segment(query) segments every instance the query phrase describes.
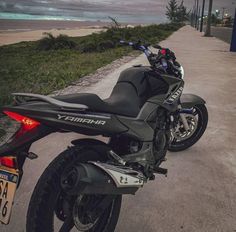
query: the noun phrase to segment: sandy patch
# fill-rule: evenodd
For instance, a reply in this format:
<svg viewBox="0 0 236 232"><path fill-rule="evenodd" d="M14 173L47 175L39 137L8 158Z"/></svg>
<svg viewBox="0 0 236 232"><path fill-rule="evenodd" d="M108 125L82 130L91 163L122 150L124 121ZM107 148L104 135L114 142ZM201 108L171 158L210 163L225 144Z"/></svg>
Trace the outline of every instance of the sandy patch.
<svg viewBox="0 0 236 232"><path fill-rule="evenodd" d="M56 29L48 30L42 30L26 31L22 32L16 31L18 32L10 31L12 32L6 31L0 31L0 46L10 44L16 43L24 41L35 41L40 39L41 38L42 38L44 32L52 33L55 37L56 36L60 34L65 34L69 36L76 37L85 36L93 33L97 33L104 30L105 29L99 28L81 28L77 29L68 29L60 30Z"/></svg>

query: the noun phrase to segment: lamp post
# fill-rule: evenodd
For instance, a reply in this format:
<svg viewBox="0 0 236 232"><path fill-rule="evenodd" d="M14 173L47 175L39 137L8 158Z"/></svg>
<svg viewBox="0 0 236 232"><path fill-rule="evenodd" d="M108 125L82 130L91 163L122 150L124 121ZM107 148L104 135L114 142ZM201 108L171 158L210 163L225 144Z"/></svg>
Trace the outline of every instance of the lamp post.
<svg viewBox="0 0 236 232"><path fill-rule="evenodd" d="M197 16L197 30L201 29L199 28L200 22L200 7L199 5Z"/></svg>
<svg viewBox="0 0 236 232"><path fill-rule="evenodd" d="M195 23L195 28L197 28L198 20L198 12L199 4L199 0L196 0L196 10Z"/></svg>
<svg viewBox="0 0 236 232"><path fill-rule="evenodd" d="M195 27L196 17L196 1L198 0L194 0L193 13L193 27Z"/></svg>
<svg viewBox="0 0 236 232"><path fill-rule="evenodd" d="M222 22L223 22L225 10L227 8L223 7L222 10Z"/></svg>
<svg viewBox="0 0 236 232"><path fill-rule="evenodd" d="M194 6L191 11L191 25L193 28L194 24Z"/></svg>
<svg viewBox="0 0 236 232"><path fill-rule="evenodd" d="M212 11L213 0L209 0L208 16L207 21L207 25L206 29L205 36L210 37L211 35L211 25Z"/></svg>
<svg viewBox="0 0 236 232"><path fill-rule="evenodd" d="M204 31L203 30L204 14L205 6L205 0L203 0L202 7L201 19L200 32Z"/></svg>

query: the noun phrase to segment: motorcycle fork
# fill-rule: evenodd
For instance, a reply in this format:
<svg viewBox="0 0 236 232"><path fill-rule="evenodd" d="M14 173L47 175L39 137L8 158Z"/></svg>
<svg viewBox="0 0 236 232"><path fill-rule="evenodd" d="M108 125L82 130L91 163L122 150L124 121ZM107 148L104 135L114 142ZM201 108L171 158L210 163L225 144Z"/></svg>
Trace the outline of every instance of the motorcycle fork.
<svg viewBox="0 0 236 232"><path fill-rule="evenodd" d="M182 105L179 105L179 115L182 122L185 130L188 131L190 130L188 123L188 122L185 115L188 114L192 114L192 109L184 109L180 106Z"/></svg>
<svg viewBox="0 0 236 232"><path fill-rule="evenodd" d="M186 118L184 113L180 113L180 118L183 124L185 130L188 131L190 130L188 129L190 129Z"/></svg>

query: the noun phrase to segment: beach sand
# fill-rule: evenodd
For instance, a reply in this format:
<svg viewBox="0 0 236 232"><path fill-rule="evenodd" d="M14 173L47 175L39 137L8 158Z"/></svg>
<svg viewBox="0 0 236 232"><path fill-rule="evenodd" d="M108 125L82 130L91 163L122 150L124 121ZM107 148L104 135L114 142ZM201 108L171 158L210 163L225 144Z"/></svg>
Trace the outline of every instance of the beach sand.
<svg viewBox="0 0 236 232"><path fill-rule="evenodd" d="M86 22L64 21L58 21L26 20L0 20L0 46L10 44L16 43L24 41L33 41L38 40L43 37L43 33L46 32L51 33L56 36L60 34L64 34L75 37L79 36L83 36L102 31L107 24L108 23L94 22Z"/></svg>
<svg viewBox="0 0 236 232"><path fill-rule="evenodd" d="M94 29L96 28L80 28L76 29L71 29L59 30L55 29L49 30L41 30L22 32L18 32L20 31L14 32L0 31L0 46L10 44L12 44L24 41L33 41L38 40L44 36L43 34L46 32L51 33L55 36L59 35L60 34L64 34L69 36L76 37L83 36L102 31L103 30L105 29L100 28Z"/></svg>

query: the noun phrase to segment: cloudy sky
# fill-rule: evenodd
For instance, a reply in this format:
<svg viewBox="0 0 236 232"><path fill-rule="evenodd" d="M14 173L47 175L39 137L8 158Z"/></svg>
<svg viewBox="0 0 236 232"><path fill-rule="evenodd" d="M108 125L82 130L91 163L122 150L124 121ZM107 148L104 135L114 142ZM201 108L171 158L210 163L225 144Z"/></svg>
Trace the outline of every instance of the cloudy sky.
<svg viewBox="0 0 236 232"><path fill-rule="evenodd" d="M157 19L160 21L165 20L165 15L167 0L134 0L130 1L124 0L0 0L0 12L17 13L22 13L38 15L65 16L80 17L91 18L103 20L108 16L113 16L121 19L121 21L132 20L141 20L151 21ZM232 14L236 6L236 0L214 0L214 9L220 9L223 7L227 8L227 11ZM184 0L185 4L189 9L193 7L194 0ZM208 0L206 0L206 4L208 7ZM199 0L200 4L203 0Z"/></svg>

